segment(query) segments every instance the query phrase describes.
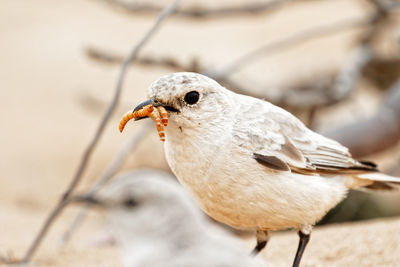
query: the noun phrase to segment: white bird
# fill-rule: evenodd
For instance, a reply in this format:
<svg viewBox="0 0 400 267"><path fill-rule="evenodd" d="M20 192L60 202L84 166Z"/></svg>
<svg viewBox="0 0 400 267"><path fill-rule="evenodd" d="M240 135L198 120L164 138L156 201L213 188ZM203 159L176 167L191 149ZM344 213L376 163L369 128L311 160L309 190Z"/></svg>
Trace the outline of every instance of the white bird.
<svg viewBox="0 0 400 267"><path fill-rule="evenodd" d="M298 229L300 240L293 266L298 266L312 230L312 226L345 197L349 189L363 188L374 189L394 189L400 185L400 178L392 177L378 172L375 164L353 159L347 148L336 142L312 131L290 113L268 102L248 96L233 93L208 77L195 73L175 73L161 77L152 84L148 91L149 100L139 105L134 111L152 103L153 107L162 106L168 111L169 123L165 131L165 153L168 164L181 183L193 194L204 211L216 220L236 228L257 230L257 244L253 252L257 253L264 248L269 238L269 231L291 228Z"/></svg>
<svg viewBox="0 0 400 267"><path fill-rule="evenodd" d="M78 202L90 202L106 209L111 229L117 243L122 249L124 266L129 267L244 267L257 267L266 266L266 264L251 258L236 245L232 244L232 238L227 237L227 234L219 231L209 222L187 193L174 179L170 174L148 170L142 170L125 174L115 178L107 188L97 196L78 196L73 199Z"/></svg>

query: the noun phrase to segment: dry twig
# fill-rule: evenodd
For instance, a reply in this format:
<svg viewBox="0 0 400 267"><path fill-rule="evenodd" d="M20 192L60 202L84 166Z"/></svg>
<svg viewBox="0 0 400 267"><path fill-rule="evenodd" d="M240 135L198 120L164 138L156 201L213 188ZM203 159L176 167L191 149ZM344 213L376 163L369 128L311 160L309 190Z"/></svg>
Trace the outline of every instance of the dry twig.
<svg viewBox="0 0 400 267"><path fill-rule="evenodd" d="M358 47L354 48L350 54L347 61L342 67L337 74L319 75L319 78L311 81L307 80L307 81L298 82L292 86L288 86L292 89L286 91L280 95L278 99L274 99L273 101L281 106L290 108L305 109L312 107L319 108L335 104L349 97L361 75L361 70L370 59L372 55L371 49L366 45L363 44Z"/></svg>
<svg viewBox="0 0 400 267"><path fill-rule="evenodd" d="M219 70L211 69L206 69L203 67L197 67L205 74L219 81L225 80L229 77L236 71L244 67L252 61L258 59L263 56L282 51L288 49L312 39L318 38L341 31L352 28L364 26L371 23L371 17L366 18L358 18L346 20L334 24L324 25L302 31L298 33L276 41L265 44L241 56L234 60L226 66ZM149 57L143 57L135 63L147 65L161 66L177 70L190 71L191 65L184 65L171 58L165 58L157 59ZM105 64L113 64L121 62L122 57L102 49L91 47L86 48L86 53L89 58Z"/></svg>
<svg viewBox="0 0 400 267"><path fill-rule="evenodd" d="M293 87L293 90L286 90L284 94L277 99L268 99L272 102L290 109L303 110L305 109L310 110L309 123L311 126L312 124L316 109L326 106L338 103L349 96L355 87L362 74L364 67L375 58L374 54L371 47L371 43L392 11L400 7L400 4L383 5L381 1L375 0L366 0L374 4L374 11L365 17L350 19L329 25L323 25L312 29L306 30L278 41L266 44L241 56L220 70L211 69L207 69L197 66L198 72L202 73L211 77L238 93L249 94L259 98L265 98L265 95L252 93L248 88L233 81L230 78L234 72L244 67L251 62L263 56L287 49L311 39L320 37L344 30L357 27L368 27L359 40L359 45L351 52L348 60L343 66L339 73L332 75L320 75L320 81L313 81L312 84L304 83ZM188 67L170 59L164 60L160 62L164 66L179 71L190 71ZM151 64L161 64L159 61L146 59Z"/></svg>
<svg viewBox="0 0 400 267"><path fill-rule="evenodd" d="M199 64L196 59L191 60L188 64L182 64L175 59L171 57L155 57L143 55L137 58L132 64L137 64L145 66L154 66L167 68L176 71L180 71L201 72ZM88 58L99 63L111 65L120 64L123 60L122 56L103 49L98 48L90 46L85 49L85 53Z"/></svg>
<svg viewBox="0 0 400 267"><path fill-rule="evenodd" d="M264 56L293 47L310 40L328 35L341 31L353 28L365 26L371 23L371 17L366 18L355 18L342 21L332 24L319 26L314 28L305 30L278 41L265 44L237 58L217 72L209 71L209 75L210 75L218 79L224 79L253 61L259 59Z"/></svg>
<svg viewBox="0 0 400 267"><path fill-rule="evenodd" d="M276 51L293 46L310 39L353 27L370 26L360 39L360 43L350 55L348 60L340 71L333 78L322 76L320 81L313 81L312 84L304 83L296 86L282 94L279 99L269 99L272 103L294 109L311 109L311 114L315 114L315 108L322 107L338 103L349 96L353 90L362 73L363 68L373 59L374 55L370 46L372 41L380 30L381 26L391 12L395 10L399 6L393 5L377 8L367 18L353 19L326 26L322 26L309 30L300 33L278 42L274 43L268 44L245 54L226 66L222 71L210 72L209 75L221 81L226 80L234 72L263 55L269 54ZM245 91L237 90L240 93L248 94L249 90L242 88ZM310 123L311 125L313 116L310 115ZM262 98L261 94L255 97Z"/></svg>
<svg viewBox="0 0 400 267"><path fill-rule="evenodd" d="M139 129L141 130L134 133L132 137L126 143L122 145L119 151L109 165L98 179L87 195L89 196L93 196L115 175L119 171L126 159L132 151L134 151L144 138L147 134L151 127L155 125L147 121L147 124ZM91 206L90 202L83 207L74 219L72 223L64 233L62 237L62 244L68 242L72 234L82 222L85 218Z"/></svg>
<svg viewBox="0 0 400 267"><path fill-rule="evenodd" d="M129 64L134 60L141 49L168 16L175 12L182 0L174 0L172 3L162 10L154 24L145 35L134 47L129 55L125 60L121 68L116 87L114 97L102 119L93 139L91 141L85 151L79 166L69 186L56 206L51 212L31 245L23 258L19 262L24 263L29 261L37 249L49 229L56 218L67 205L70 196L80 181L93 151L97 144L103 132L105 127L117 105L119 101L125 75Z"/></svg>
<svg viewBox="0 0 400 267"><path fill-rule="evenodd" d="M338 141L349 148L354 157L364 157L374 153L379 152L391 147L399 142L400 138L400 79L387 93L380 107L375 114L368 118L360 121L355 122L345 126L325 132L324 135L325 135Z"/></svg>
<svg viewBox="0 0 400 267"><path fill-rule="evenodd" d="M206 75L215 79L221 83L227 85L229 88L237 93L248 94L252 91L230 80L230 76L236 71L263 55L263 56L287 49L312 39L320 37L351 28L365 26L372 22L369 16L368 18L359 18L342 21L334 24L320 26L312 29L306 30L288 37L262 46L241 56L220 70L212 69L206 69L203 67L198 65L194 59L191 64L184 65L171 58L166 58L156 59L149 57L145 57L135 63L148 65L161 66L170 68L176 71L193 71L205 74ZM89 58L104 63L115 63L120 61L121 57L106 51L93 48L89 48L86 50ZM260 98L265 98L265 95L257 95L253 93L250 95ZM272 101L277 104L283 104L273 100Z"/></svg>

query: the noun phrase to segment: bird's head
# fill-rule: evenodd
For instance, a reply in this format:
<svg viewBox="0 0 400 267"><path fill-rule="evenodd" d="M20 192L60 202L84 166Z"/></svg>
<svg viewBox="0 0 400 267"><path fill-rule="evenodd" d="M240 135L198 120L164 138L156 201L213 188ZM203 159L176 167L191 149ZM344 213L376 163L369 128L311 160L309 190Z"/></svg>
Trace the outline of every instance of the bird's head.
<svg viewBox="0 0 400 267"><path fill-rule="evenodd" d="M200 218L201 214L190 201L187 194L177 183L171 175L161 172L150 170L139 170L115 178L105 189L96 196L90 195L82 195L74 197L72 202L85 203L90 203L99 208L105 210L109 221L117 237L117 240L138 239L142 236L145 237L149 235L158 234L163 229L171 231L171 227L175 227L182 224L181 222L196 220Z"/></svg>
<svg viewBox="0 0 400 267"><path fill-rule="evenodd" d="M200 74L187 72L180 72L162 76L151 85L148 91L148 100L135 107L134 112L148 105L152 105L156 108L160 106L164 107L168 114L169 121L182 128L191 129L200 127L204 123L216 123L229 109L229 98L230 92L212 79ZM138 120L147 116L139 117L134 119Z"/></svg>

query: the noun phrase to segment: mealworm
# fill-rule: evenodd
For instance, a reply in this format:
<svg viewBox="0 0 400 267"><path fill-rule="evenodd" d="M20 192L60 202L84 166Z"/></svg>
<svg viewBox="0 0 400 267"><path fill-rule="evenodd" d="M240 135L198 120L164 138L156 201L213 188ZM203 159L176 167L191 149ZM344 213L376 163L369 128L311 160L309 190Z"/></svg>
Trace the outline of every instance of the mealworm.
<svg viewBox="0 0 400 267"><path fill-rule="evenodd" d="M167 126L168 122L168 114L166 110L163 106L158 106L157 108L161 116L161 120L164 126Z"/></svg>
<svg viewBox="0 0 400 267"><path fill-rule="evenodd" d="M142 118L148 116L153 112L154 108L154 106L152 105L147 105L138 110L132 112L132 111L127 112L122 118L119 125L119 131L121 132L123 131L125 126L129 120L133 119L137 119Z"/></svg>
<svg viewBox="0 0 400 267"><path fill-rule="evenodd" d="M156 123L156 127L161 141L165 141L164 127L162 123L161 124L161 119L160 114L158 110L159 109L154 109L148 116Z"/></svg>

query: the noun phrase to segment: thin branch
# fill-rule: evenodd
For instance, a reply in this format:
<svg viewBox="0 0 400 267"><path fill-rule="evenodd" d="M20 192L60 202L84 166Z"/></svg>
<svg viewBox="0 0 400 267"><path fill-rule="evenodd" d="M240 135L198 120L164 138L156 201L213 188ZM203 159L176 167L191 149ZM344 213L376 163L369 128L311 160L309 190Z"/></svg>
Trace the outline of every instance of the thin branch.
<svg viewBox="0 0 400 267"><path fill-rule="evenodd" d="M322 107L335 104L349 97L353 91L362 74L362 70L371 60L374 56L371 46L371 42L378 31L377 28L379 27L377 21L382 19L375 14L380 14L385 17L385 13L377 12L370 16L370 26L360 39L359 44L350 54L347 60L338 73L333 76L333 78L321 76L319 80L313 80L311 84L303 84L300 86L294 86L292 90L288 91L286 94L282 94L280 99L274 102L279 102L280 106L308 107L312 105L315 107Z"/></svg>
<svg viewBox="0 0 400 267"><path fill-rule="evenodd" d="M166 18L174 12L180 4L182 0L176 0L162 10L154 24L144 36L134 47L129 55L125 60L121 68L116 87L113 99L102 119L93 139L91 141L85 151L79 166L69 186L56 206L49 215L44 224L31 245L25 255L20 262L28 262L35 252L52 224L56 218L66 206L68 202L68 199L80 181L93 151L97 144L104 130L104 129L112 114L118 104L126 72L129 65L136 57L139 52L144 45L152 36Z"/></svg>
<svg viewBox="0 0 400 267"><path fill-rule="evenodd" d="M216 80L229 88L236 93L251 95L258 98L265 98L264 94L256 94L244 86L232 81L229 77L236 71L252 61L260 58L261 54L266 55L287 49L314 38L316 38L353 27L358 27L368 25L375 19L374 15L367 18L362 18L350 19L333 24L320 26L300 32L296 34L283 39L268 44L249 52L235 60L227 66L221 70L211 69L205 69L197 64L187 65L183 65L174 60L166 58L155 60L149 57L145 57L135 63L166 67L177 71L193 71L202 73ZM313 86L317 84L314 80L312 85L305 84L298 87L298 90L291 90L284 94L278 99L267 99L275 104L289 108L308 108L312 105L314 109L321 106L334 104L348 96L354 87L356 80L358 80L360 70L368 61L371 55L368 47L361 46L354 51L346 64L340 72L338 76L331 81L328 79L322 80L319 86ZM121 57L105 51L92 48L87 50L88 57L105 63L117 62ZM371 31L367 32L366 36L369 36ZM301 88L307 88L306 91Z"/></svg>
<svg viewBox="0 0 400 267"><path fill-rule="evenodd" d="M392 147L400 141L400 79L387 93L379 109L369 118L363 120L359 120L337 129L333 129L323 134L338 141L349 148L354 157L364 157L384 150L388 148Z"/></svg>
<svg viewBox="0 0 400 267"><path fill-rule="evenodd" d="M281 106L291 109L307 109L312 108L316 109L332 105L344 100L350 96L357 84L361 76L361 71L368 62L372 58L373 54L369 46L363 43L351 51L346 61L338 72L334 74L319 74L317 79L298 82L288 88L292 89L284 91L279 97L272 100L275 103Z"/></svg>
<svg viewBox="0 0 400 267"><path fill-rule="evenodd" d="M360 18L350 19L333 24L320 26L300 32L296 34L275 42L269 43L249 52L235 60L220 70L212 69L205 69L197 65L196 64L197 71L210 77L227 86L236 93L249 94L250 90L240 85L229 79L230 76L236 71L248 64L255 59L259 59L261 55L267 55L290 48L308 40L321 37L327 35L340 31L355 27L359 27L369 25L373 19L371 15L367 18ZM156 61L146 57L142 62L139 61L138 63L161 66L180 71L193 71L193 67L190 68L177 62L176 60L164 59ZM88 49L88 55L92 59L100 60L103 62L116 62L121 57L96 49ZM283 101L283 97L278 100L272 100L275 104L296 106L296 103L288 103L292 101ZM320 106L325 104L327 100L323 99L319 99L316 104ZM259 98L265 98L265 95L252 95ZM307 100L307 108L311 102ZM350 91L348 90L340 90L343 91Z"/></svg>
<svg viewBox="0 0 400 267"><path fill-rule="evenodd" d="M215 79L221 81L226 79L236 71L248 64L253 60L259 59L259 57L285 50L310 40L351 28L364 26L371 23L372 17L360 18L350 19L333 24L320 26L302 31L294 35L266 44L247 53L234 60L222 69L218 70L212 68L205 70L201 66L196 69L203 70L202 73ZM184 65L171 58L156 59L149 57L142 57L135 62L139 64L159 66L181 71L191 71L193 64ZM121 56L102 49L91 47L86 48L86 54L90 59L107 64L112 64L121 62L122 57Z"/></svg>
<svg viewBox="0 0 400 267"><path fill-rule="evenodd" d="M394 3L389 5L377 4L378 0L366 0L373 3L375 8L371 14L364 18L354 18L338 22L334 24L324 25L302 31L296 34L280 40L270 43L268 43L251 51L246 53L233 61L223 68L217 71L211 69L205 72L207 74L215 79L223 80L251 62L258 59L263 56L277 52L300 44L312 39L318 38L352 28L367 26L371 26L371 28L362 41L367 42L374 36L378 28L378 24L386 19L390 13L395 11L400 8L400 3Z"/></svg>
<svg viewBox="0 0 400 267"><path fill-rule="evenodd" d="M270 102L288 109L314 109L310 116L315 116L315 109L335 104L347 98L352 92L361 75L361 71L368 62L372 58L373 54L368 44L362 43L351 52L347 61L343 66L338 74L330 75L319 75L319 78L311 81L297 83L296 85L290 86L291 90L285 90L277 97L268 99ZM261 93L254 93L248 88L233 81L223 74L219 75L215 72L216 76L210 75L210 76L228 86L234 92L264 99L267 98ZM264 91L268 91L266 87Z"/></svg>
<svg viewBox="0 0 400 267"><path fill-rule="evenodd" d="M381 17L386 16L389 11L399 8L397 7L400 7L400 2L396 2L388 3L384 1L380 0L366 0L367 2L373 6L373 8L378 12L376 13L381 13L377 16Z"/></svg>
<svg viewBox="0 0 400 267"><path fill-rule="evenodd" d="M333 24L320 26L300 32L296 34L275 42L269 43L249 52L235 60L222 69L206 69L197 64L195 69L191 66L187 66L169 58L165 58L157 61L150 58L144 58L142 64L163 66L178 71L193 71L202 73L216 80L229 88L236 93L247 94L260 98L265 98L265 95L258 93L254 93L245 86L241 85L229 78L236 71L262 56L278 52L314 38L322 37L339 31L351 28L365 26L369 26L367 30L362 36L359 41L359 47L354 50L348 60L338 74L330 75L322 77L318 82L314 80L312 84L304 83L285 93L277 99L267 99L275 104L291 108L309 109L311 105L315 108L338 103L350 95L361 75L361 72L365 66L373 57L371 49L369 45L371 41L379 31L382 24L380 23L386 19L388 14L396 8L396 4L385 7L388 11L382 12L380 8L375 7L374 11L366 17L349 19ZM111 54L103 53L106 57Z"/></svg>
<svg viewBox="0 0 400 267"><path fill-rule="evenodd" d="M371 49L367 45L363 44L351 51L348 59L337 74L320 74L315 80L299 81L292 85L287 87L291 90L282 90L282 93L278 96L273 98L269 98L268 101L291 110L314 110L310 113L311 118L315 116L316 109L328 106L333 105L349 97L353 91L361 75L361 71L366 64L372 57ZM230 88L235 88L234 91L238 93L250 95L260 98L265 98L265 95L251 93L250 89L245 87L241 87L234 82L228 81ZM262 91L267 91L267 87ZM309 121L310 125L311 127L311 121Z"/></svg>
<svg viewBox="0 0 400 267"><path fill-rule="evenodd" d="M134 133L132 137L124 144L121 147L119 151L116 155L112 161L99 178L87 195L94 196L115 174L119 171L126 159L137 147L150 130L154 125L148 122L145 126L140 128L140 131ZM63 245L68 242L73 232L76 230L86 217L87 213L91 206L88 202L80 211L74 219L71 225L67 229L62 237L61 241Z"/></svg>
<svg viewBox="0 0 400 267"><path fill-rule="evenodd" d="M196 59L191 60L188 64L182 64L175 59L171 57L162 57L158 56L156 57L144 55L137 58L132 64L139 64L145 66L156 66L171 69L174 71L183 71L200 72L199 68L199 64ZM111 65L116 64L121 64L123 59L121 55L95 47L90 46L85 49L85 53L88 58L99 63Z"/></svg>
<svg viewBox="0 0 400 267"><path fill-rule="evenodd" d="M341 70L337 75L333 86L331 92L333 93L330 97L333 103L336 103L348 97L351 93L355 87L357 82L361 76L361 71L365 65L369 62L373 55L369 44L365 44L361 43L353 52L346 63Z"/></svg>
<svg viewBox="0 0 400 267"><path fill-rule="evenodd" d="M296 34L275 42L269 43L249 52L230 63L226 67L219 70L213 69L205 69L197 64L194 64L185 66L174 60L166 58L157 60L147 57L136 63L161 66L173 69L175 71L194 71L202 73L224 84L237 93L247 94L251 91L231 80L229 78L233 73L253 61L260 58L261 55L267 55L290 48L308 40L320 37L351 28L370 25L376 16L370 16L366 18L360 18L350 19L333 24L320 26L300 32ZM353 78L353 83L343 83L347 77L357 77L353 75L350 76L348 71L352 70L354 72L366 63L366 59L360 59L366 50L360 49L360 53L356 52L357 55L350 58L350 66L354 69L345 68L339 75L335 84L338 90L335 94L337 96L338 92L342 92L344 97L350 92L355 80ZM288 106L305 106L309 107L311 102L308 97L298 98L297 96L293 98L285 94L285 96L275 100L270 100L276 104ZM91 48L88 52L88 56L92 59L110 63L119 61L120 57L104 51ZM321 106L330 103L335 103L343 97L335 97L330 100L325 98L325 86L318 91L321 91L313 105ZM259 98L265 98L265 95L252 95ZM289 93L292 95L297 92L293 90ZM303 98L305 103L300 103ZM362 62L356 62L359 58ZM343 88L345 84L348 88ZM296 101L291 101L296 98Z"/></svg>
<svg viewBox="0 0 400 267"><path fill-rule="evenodd" d="M366 18L354 18L338 22L334 24L324 25L302 31L283 39L263 45L239 57L217 72L213 73L213 69L209 71L210 75L220 79L230 76L235 72L251 62L258 59L262 56L268 55L282 50L287 49L313 39L321 37L352 28L365 26L371 24L371 17Z"/></svg>
<svg viewBox="0 0 400 267"><path fill-rule="evenodd" d="M187 9L182 9L176 12L175 15L186 18L193 18L197 19L204 18L220 18L224 16L251 15L259 14L274 11L282 7L290 2L299 1L301 0L271 0L273 1L266 2L264 1L256 3L245 3L240 6L228 6L209 9L202 8L198 7ZM133 2L130 2L118 0L102 0L111 6L135 15L140 14L145 14L157 12L161 11L161 7L153 4L142 4L144 3L137 4Z"/></svg>
<svg viewBox="0 0 400 267"><path fill-rule="evenodd" d="M389 14L398 7L395 5L389 5L382 11L383 7L377 8L366 18L343 21L333 25L323 26L302 32L283 40L263 46L248 53L234 61L222 70L216 71L211 70L205 73L220 81L227 80L232 73L243 67L251 61L259 58L261 54L265 55L286 48L293 46L312 38L318 37L351 27L369 26L367 31L363 35L359 42L359 46L354 50L346 63L332 81L327 83L330 79L324 77L319 86L307 85L296 86L301 90L291 90L287 93L280 96L280 99L268 99L273 103L281 106L285 106L289 108L308 108L311 106L315 108L335 104L341 101L349 96L353 90L362 73L363 68L369 63L374 56L370 44L378 32L382 24L387 18ZM238 93L249 94L250 90L243 88ZM314 80L312 84L317 84ZM369 0L373 2L378 0Z"/></svg>

